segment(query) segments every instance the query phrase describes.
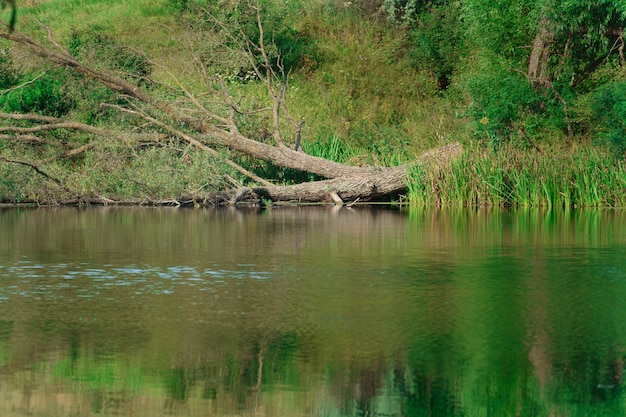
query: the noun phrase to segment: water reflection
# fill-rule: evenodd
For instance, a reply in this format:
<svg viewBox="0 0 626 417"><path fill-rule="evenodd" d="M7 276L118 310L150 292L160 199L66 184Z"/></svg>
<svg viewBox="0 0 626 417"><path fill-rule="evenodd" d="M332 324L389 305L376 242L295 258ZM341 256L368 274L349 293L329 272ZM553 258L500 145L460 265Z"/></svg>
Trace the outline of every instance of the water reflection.
<svg viewBox="0 0 626 417"><path fill-rule="evenodd" d="M623 374L626 340L626 268L626 213L618 211L579 211L565 212L463 210L406 212L368 208L334 210L320 207L259 210L93 209L0 210L0 416L37 415L214 416L220 415L327 416L553 416L624 415Z"/></svg>

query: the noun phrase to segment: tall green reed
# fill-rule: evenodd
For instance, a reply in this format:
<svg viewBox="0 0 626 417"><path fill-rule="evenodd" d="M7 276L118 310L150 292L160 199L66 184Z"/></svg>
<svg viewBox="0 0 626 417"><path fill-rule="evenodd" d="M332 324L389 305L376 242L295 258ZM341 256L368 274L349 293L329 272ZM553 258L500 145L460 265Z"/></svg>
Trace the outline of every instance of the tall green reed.
<svg viewBox="0 0 626 417"><path fill-rule="evenodd" d="M595 148L584 148L572 150L566 153L549 154L532 151L523 151L508 147L494 152L481 149L471 149L445 167L435 166L417 166L411 169L408 176L408 199L411 205L460 206L505 206L528 207L626 207L626 167L624 162L611 153Z"/></svg>

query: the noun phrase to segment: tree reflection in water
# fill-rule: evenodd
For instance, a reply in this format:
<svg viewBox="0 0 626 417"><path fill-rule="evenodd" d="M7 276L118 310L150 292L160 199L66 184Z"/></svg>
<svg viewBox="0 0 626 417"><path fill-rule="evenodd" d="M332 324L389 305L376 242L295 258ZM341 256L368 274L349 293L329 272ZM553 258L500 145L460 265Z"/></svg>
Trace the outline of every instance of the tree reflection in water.
<svg viewBox="0 0 626 417"><path fill-rule="evenodd" d="M353 209L275 208L268 212L228 210L13 210L0 212L0 416L34 415L213 416L229 415L326 416L583 416L624 415L623 379L626 311L621 307L626 294L625 213L615 212L568 212L452 210L402 212L397 210Z"/></svg>

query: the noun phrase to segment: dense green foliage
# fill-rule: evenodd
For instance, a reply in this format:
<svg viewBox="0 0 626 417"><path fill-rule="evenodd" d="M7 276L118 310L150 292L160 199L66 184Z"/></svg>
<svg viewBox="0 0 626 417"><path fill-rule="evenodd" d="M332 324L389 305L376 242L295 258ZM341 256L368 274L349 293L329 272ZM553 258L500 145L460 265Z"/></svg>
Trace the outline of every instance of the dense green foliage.
<svg viewBox="0 0 626 417"><path fill-rule="evenodd" d="M571 140L574 135L586 134L594 122L585 117L585 97L599 87L613 82L623 76L623 58L616 48L622 40L611 34L612 25L624 26L624 5L621 11L605 9L608 3L577 2L539 2L531 7L525 2L519 2L518 7L503 11L505 20L509 22L508 16L515 16L522 21L512 26L526 29L517 33L525 35L520 39L504 37L493 43L478 43L479 58L488 57L486 64L482 67L487 75L506 71L521 75L518 80L499 91L510 94L510 101L519 106L513 118L504 125L510 129L504 133L500 125L491 126L487 124L483 129L502 138L511 138L511 130L525 129L527 135L539 141L551 133L567 134ZM473 95L481 99L474 108L474 115L497 119L502 115L496 110L481 104L491 95L486 88L488 81L471 90ZM486 39L487 31L500 32L504 30L489 26L485 16L478 13L474 39ZM536 51L536 73L532 74L531 61ZM535 46L538 41L545 42L544 50ZM526 89L525 94L516 94L521 87ZM609 16L610 20L600 21L603 16ZM504 33L512 32L508 28ZM621 19L616 18L621 13ZM530 84L533 88L528 90Z"/></svg>
<svg viewBox="0 0 626 417"><path fill-rule="evenodd" d="M61 116L66 114L75 107L75 101L64 87L68 80L66 73L60 70L53 70L38 74L23 72L15 64L7 48L0 52L0 88L4 90L0 98L0 108L7 112L26 113L37 113L50 116ZM23 88L13 88L24 82Z"/></svg>
<svg viewBox="0 0 626 417"><path fill-rule="evenodd" d="M391 69L398 56L416 72L390 73L409 84L418 85L426 95L414 98L421 101L436 100L437 107L446 101L453 101L458 113L470 115L477 137L495 144L513 140L533 146L560 138L570 143L589 136L620 146L619 109L620 105L619 82L624 79L623 28L626 21L626 6L616 2L566 1L551 2L546 0L501 2L495 3L483 0L456 1L392 0L366 2L359 4L332 2L312 2L307 5L268 0L258 3L266 25L264 42L274 46L274 59L282 57L288 70L303 69L294 78L306 75L308 84L320 77L326 88L337 83L337 71L328 71L339 58L346 69L339 74L358 71L348 56L339 56L339 46L330 45L335 37L357 37L365 30L355 21L364 19L375 37L391 37L380 46L372 38L360 40L394 55L385 62ZM171 1L181 13L209 8L212 16L230 22L236 21L250 40L259 41L259 35L254 8L248 0L218 2L190 1ZM345 93L352 99L339 110L345 112L372 98L367 96L368 90L375 91L380 83L399 109L399 95L385 81L385 75L375 73L370 66L366 85L357 84L354 78ZM358 143L364 127L371 144L373 127L369 122L373 117L375 125L393 125L407 119L403 113L380 119L384 113L378 107L373 114L354 120L347 114L346 140ZM345 52L367 60L362 51L350 51L350 38L344 45ZM436 89L424 90L427 77ZM332 10L336 18L325 14ZM401 40L395 46L392 38ZM437 89L446 93L438 96Z"/></svg>
<svg viewBox="0 0 626 417"><path fill-rule="evenodd" d="M626 21L626 6L623 2L580 0L491 2L486 0L371 0L355 2L328 0L297 2L282 0L182 0L89 2L46 0L22 7L19 24L25 30L39 30L37 20L49 24L71 54L94 67L116 73L165 98L177 88L179 80L196 96L206 95L207 77L220 73L240 109L256 109L268 106L267 92L254 69L264 71L259 42L264 43L267 59L279 79L289 79L285 96L293 119L306 121L302 133L302 148L309 153L351 164L397 165L437 145L459 141L481 151L468 154L465 164L478 167L483 159L504 162L498 154L502 149L575 158L582 146L594 155L602 153L603 164L614 178L623 178L622 159L626 150L626 78L623 31ZM77 76L56 68L42 69L41 63L6 50L0 56L0 106L4 112L33 112L141 132L141 123L100 104L120 104L123 99ZM190 156L196 151L168 145L169 152L145 154L126 145L115 148L123 153L111 166L128 165L119 174L148 185L131 160L136 157L154 161L155 154L165 158L161 165ZM255 111L237 113L238 128L249 137L272 142L269 114ZM234 157L242 166L283 184L313 178L246 158ZM92 156L62 162L50 168L62 177L84 184L97 184L85 163L99 156ZM38 159L51 159L54 150L45 146L33 147L0 139L3 151ZM515 172L535 175L531 157L519 160ZM192 178L152 193L158 196L200 181ZM67 132L63 143L84 143L91 138ZM457 196L459 204L483 204L482 196ZM622 204L613 195L603 195L591 205ZM114 187L119 195L143 194L135 187ZM286 137L295 138L293 127L286 123L282 128ZM207 183L205 189L218 189L225 184L221 181ZM0 191L0 196L10 195L19 182ZM613 154L591 149L596 146L613 150ZM85 167L77 181L76 167ZM94 148L107 150L111 144ZM432 201L452 201L434 197Z"/></svg>
<svg viewBox="0 0 626 417"><path fill-rule="evenodd" d="M626 22L626 3L608 1L596 2L583 0L494 2L483 0L452 1L386 0L383 6L393 20L405 26L412 35L412 52L421 66L434 65L433 72L438 76L452 77L452 81L470 100L468 109L475 122L474 126L496 142L519 138L527 142L542 141L553 135L568 135L571 141L574 135L583 135L597 130L598 118L586 117L597 112L600 105L610 106L600 111L615 112L615 107L610 103L588 99L598 91L620 87L606 87L624 79L623 28ZM593 111L586 106L594 102Z"/></svg>
<svg viewBox="0 0 626 417"><path fill-rule="evenodd" d="M597 89L593 96L592 108L593 110L593 118L595 129L598 133L598 137L608 141L616 147L621 152L626 154L626 82L622 81L605 85Z"/></svg>

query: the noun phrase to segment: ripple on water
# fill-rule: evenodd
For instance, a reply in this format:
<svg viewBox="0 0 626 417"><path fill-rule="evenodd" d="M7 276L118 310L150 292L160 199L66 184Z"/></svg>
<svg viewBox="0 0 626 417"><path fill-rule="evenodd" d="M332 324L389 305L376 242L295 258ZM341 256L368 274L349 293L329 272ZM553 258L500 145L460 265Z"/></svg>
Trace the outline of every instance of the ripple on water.
<svg viewBox="0 0 626 417"><path fill-rule="evenodd" d="M217 265L211 268L201 268L185 265L175 265L164 268L147 265L136 265L132 264L123 266L108 264L97 266L85 262L75 263L61 263L45 265L22 260L11 265L0 265L0 276L9 279L4 286L0 285L0 301L9 300L13 297L33 297L38 300L65 299L88 299L102 296L102 291L106 291L110 294L117 288L132 288L132 296L163 295L175 294L177 287L193 287L199 292L213 293L215 298L228 294L228 286L232 284L240 285L249 280L269 280L272 276L272 272L255 270L255 264L239 264L236 270L221 268ZM100 299L116 299L115 295Z"/></svg>

